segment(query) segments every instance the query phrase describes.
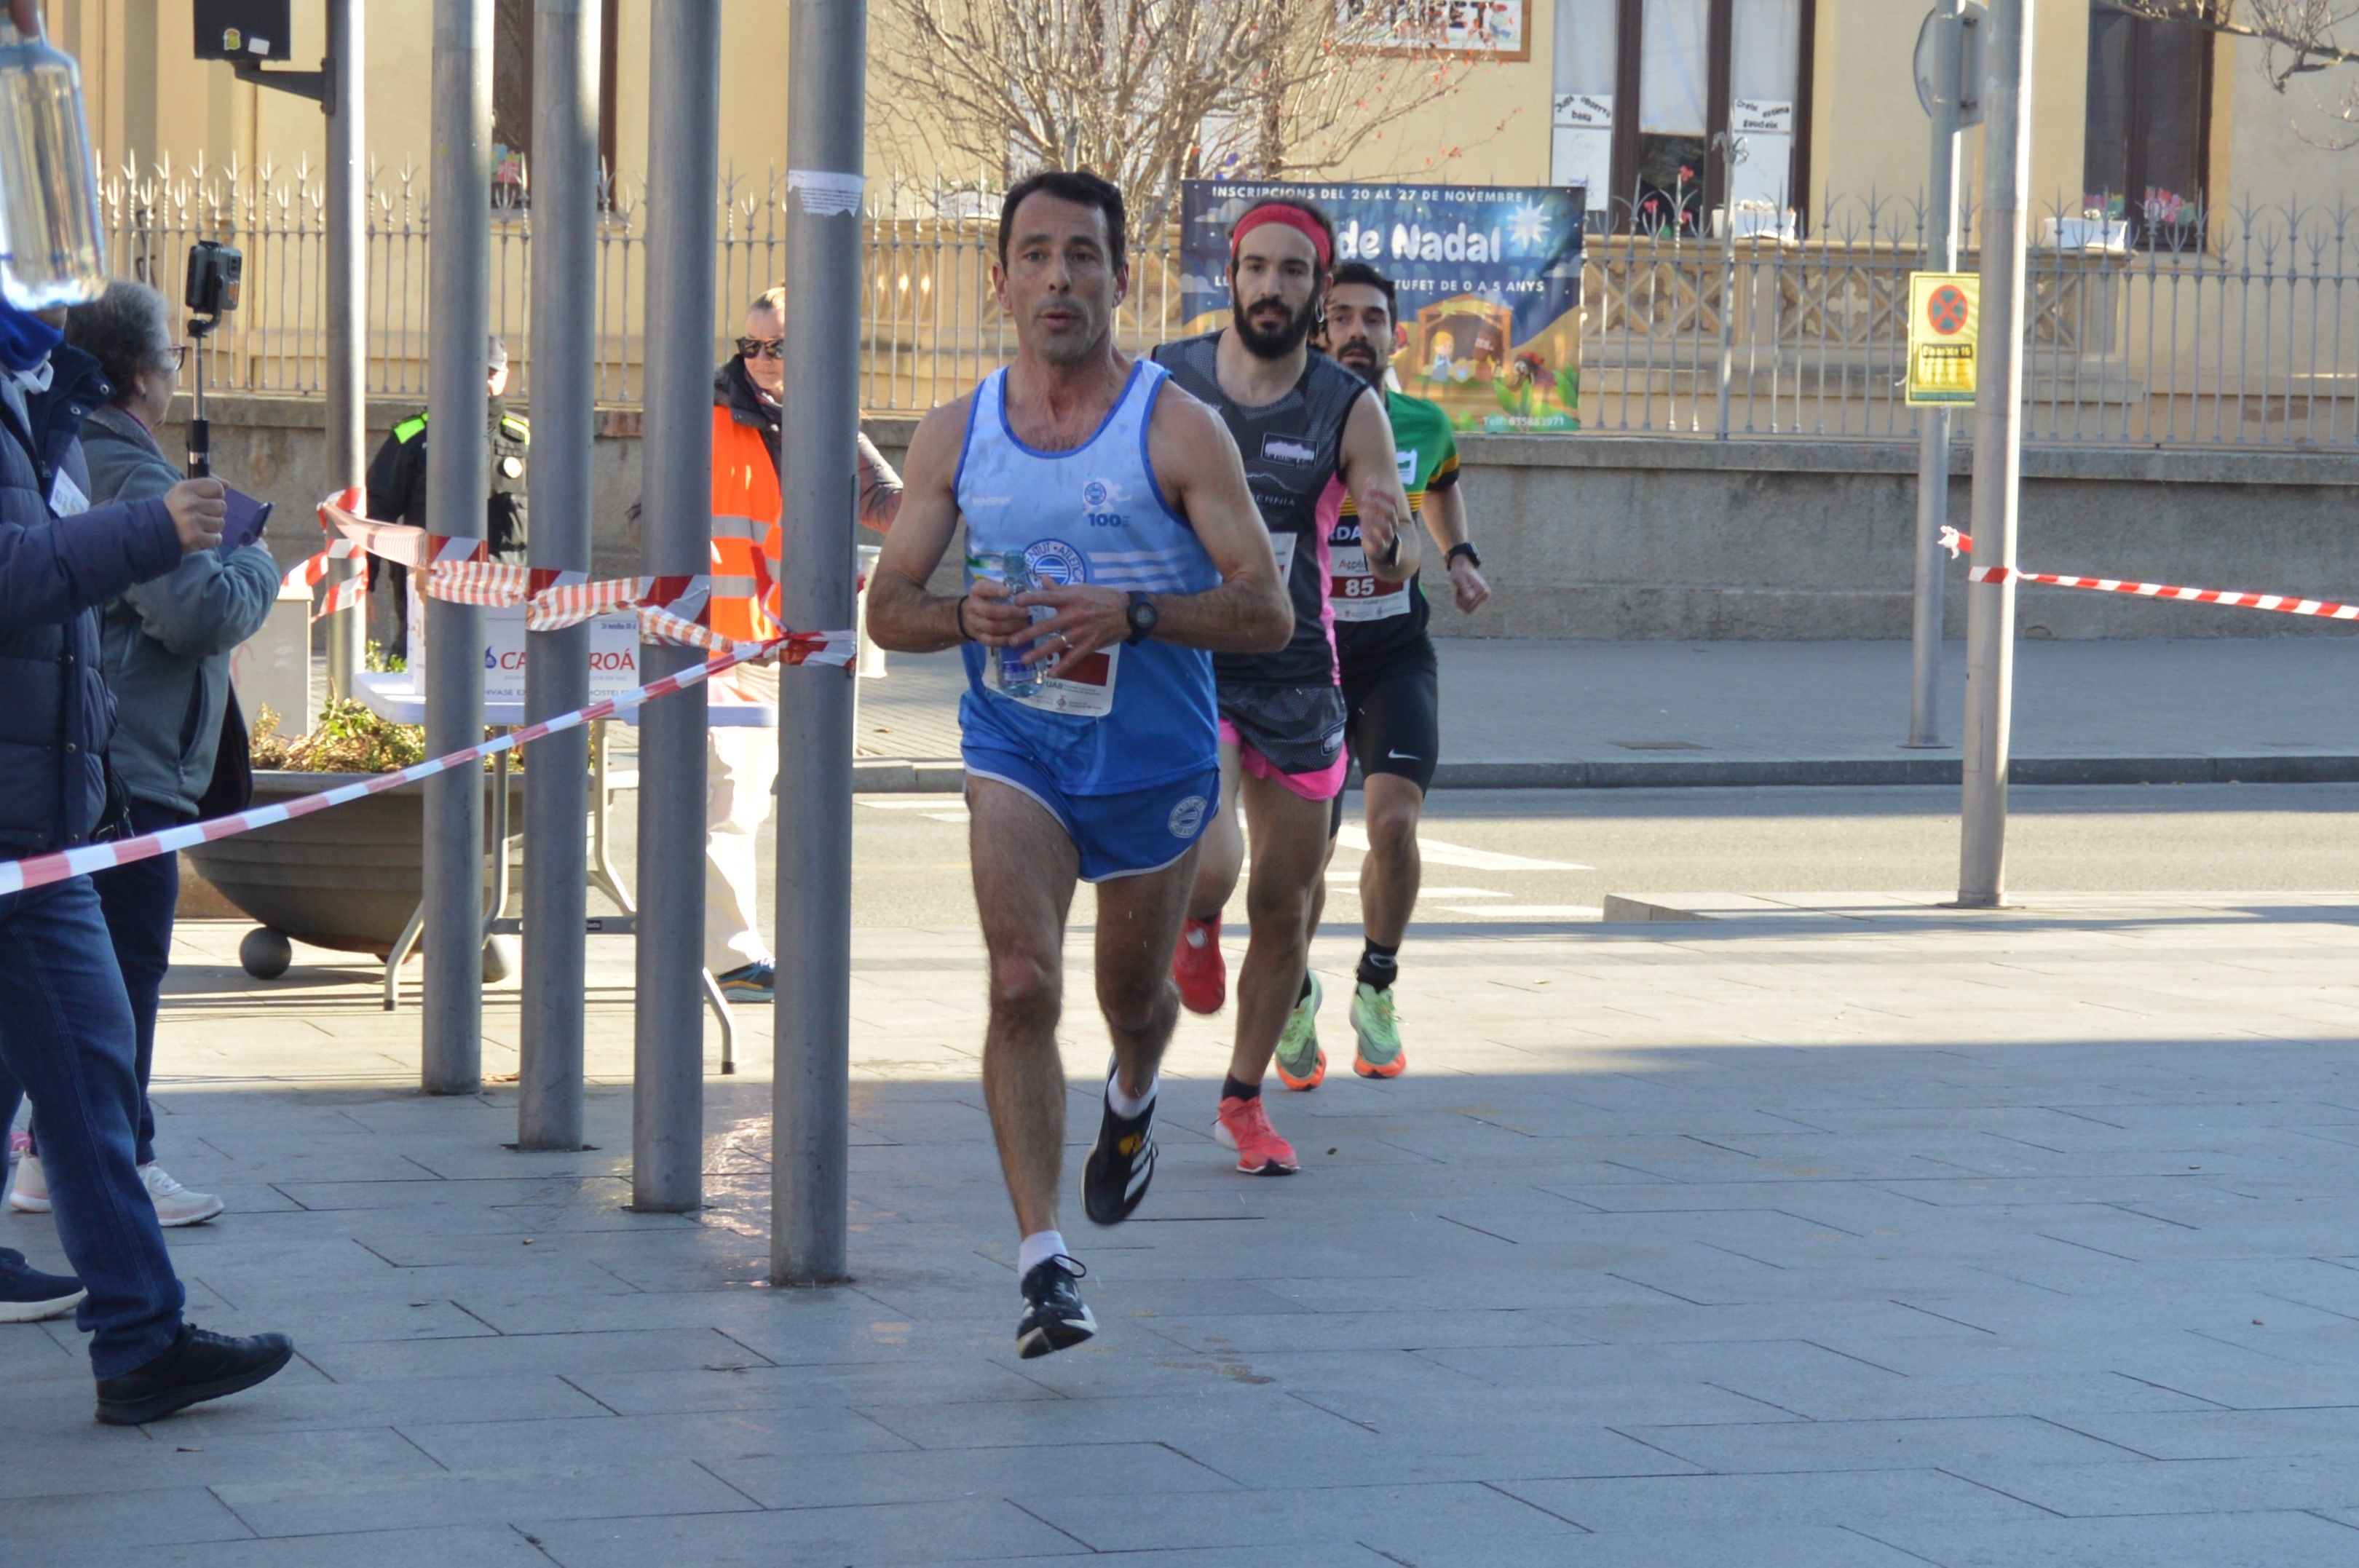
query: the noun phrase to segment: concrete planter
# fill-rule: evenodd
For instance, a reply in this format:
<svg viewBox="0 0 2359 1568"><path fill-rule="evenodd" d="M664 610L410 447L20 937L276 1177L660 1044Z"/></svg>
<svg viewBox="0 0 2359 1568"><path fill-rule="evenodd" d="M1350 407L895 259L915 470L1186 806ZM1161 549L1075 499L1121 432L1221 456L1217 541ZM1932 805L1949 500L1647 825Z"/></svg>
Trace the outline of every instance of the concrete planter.
<svg viewBox="0 0 2359 1568"><path fill-rule="evenodd" d="M317 946L386 957L422 898L422 782L242 836L183 851L192 868L234 906L280 935ZM351 774L258 771L255 775L255 806L274 805L352 782ZM522 821L522 774L510 774L511 829ZM485 848L490 847L489 796L495 782L487 776Z"/></svg>

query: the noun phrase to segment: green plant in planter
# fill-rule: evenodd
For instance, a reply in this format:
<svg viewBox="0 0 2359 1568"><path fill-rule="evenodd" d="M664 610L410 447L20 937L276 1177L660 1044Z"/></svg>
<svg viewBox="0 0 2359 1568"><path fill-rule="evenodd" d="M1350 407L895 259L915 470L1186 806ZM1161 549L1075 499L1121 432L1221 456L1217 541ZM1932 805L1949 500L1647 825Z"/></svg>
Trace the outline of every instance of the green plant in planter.
<svg viewBox="0 0 2359 1568"><path fill-rule="evenodd" d="M307 772L375 773L398 771L425 760L423 727L398 724L383 719L362 703L348 698L330 700L310 734L290 738L278 734L279 717L266 705L257 713L251 745L253 764L257 768Z"/></svg>
<svg viewBox="0 0 2359 1568"><path fill-rule="evenodd" d="M258 769L321 773L380 773L397 772L427 760L423 727L387 720L356 699L330 699L310 734L287 738L278 732L279 718L266 704L258 710L251 741L251 764ZM508 752L511 769L522 770L525 751L520 747ZM484 759L486 772L497 767L496 757Z"/></svg>

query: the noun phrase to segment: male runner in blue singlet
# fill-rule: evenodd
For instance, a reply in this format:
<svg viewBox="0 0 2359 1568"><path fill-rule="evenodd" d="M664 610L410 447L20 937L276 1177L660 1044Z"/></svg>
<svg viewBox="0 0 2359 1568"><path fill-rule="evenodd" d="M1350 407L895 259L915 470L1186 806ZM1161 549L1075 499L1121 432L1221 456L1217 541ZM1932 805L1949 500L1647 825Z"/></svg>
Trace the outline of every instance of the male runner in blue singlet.
<svg viewBox="0 0 2359 1568"><path fill-rule="evenodd" d="M1003 203L995 288L1019 342L1015 362L923 420L908 450L904 500L868 590L868 630L882 646L913 653L962 645L970 686L961 703L973 882L991 967L983 1083L1019 1230L1020 1354L1029 1358L1081 1342L1095 1331L1057 1223L1066 1087L1057 1044L1065 925L1077 879L1098 883L1095 995L1114 1043L1100 1134L1084 1173L1085 1210L1100 1225L1126 1218L1152 1178L1157 1070L1180 1006L1166 969L1194 876L1197 842L1218 808L1219 753L1211 651L1276 651L1292 632L1292 612L1233 440L1219 418L1152 363L1130 360L1113 345L1110 320L1128 285L1123 199L1113 185L1086 173L1047 171L1016 185ZM968 535L967 591L952 598L924 587L962 521ZM1043 588L1011 596L1003 580L1010 556ZM1038 681L1007 679L1003 650L1016 647Z"/></svg>
<svg viewBox="0 0 2359 1568"><path fill-rule="evenodd" d="M1159 347L1153 355L1180 386L1217 409L1236 442L1293 604L1294 635L1279 652L1226 654L1214 661L1223 744L1223 806L1241 800L1254 855L1246 895L1250 936L1239 979L1234 1047L1217 1112L1215 1134L1245 1174L1288 1174L1299 1168L1296 1151L1271 1125L1261 1087L1290 1014L1319 1000L1308 961L1315 898L1332 839L1331 813L1344 784L1346 707L1339 678L1329 593L1332 563L1319 501L1334 481L1356 501L1375 579L1396 583L1415 575L1419 559L1384 404L1364 379L1307 347L1334 259L1334 231L1322 211L1293 199L1274 199L1249 208L1231 228L1232 326ZM1173 968L1182 1000L1193 1011L1216 1012L1225 997L1225 978L1218 941L1221 913L1239 878L1245 847L1234 812L1226 811L1209 834Z"/></svg>

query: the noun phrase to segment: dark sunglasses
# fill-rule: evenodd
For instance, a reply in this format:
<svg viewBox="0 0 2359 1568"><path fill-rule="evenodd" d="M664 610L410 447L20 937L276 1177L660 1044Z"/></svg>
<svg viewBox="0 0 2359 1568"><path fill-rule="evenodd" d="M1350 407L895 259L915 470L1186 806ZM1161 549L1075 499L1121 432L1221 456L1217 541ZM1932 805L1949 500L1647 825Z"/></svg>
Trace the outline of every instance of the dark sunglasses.
<svg viewBox="0 0 2359 1568"><path fill-rule="evenodd" d="M742 337L736 340L735 346L740 356L746 359L766 358L782 361L783 340Z"/></svg>

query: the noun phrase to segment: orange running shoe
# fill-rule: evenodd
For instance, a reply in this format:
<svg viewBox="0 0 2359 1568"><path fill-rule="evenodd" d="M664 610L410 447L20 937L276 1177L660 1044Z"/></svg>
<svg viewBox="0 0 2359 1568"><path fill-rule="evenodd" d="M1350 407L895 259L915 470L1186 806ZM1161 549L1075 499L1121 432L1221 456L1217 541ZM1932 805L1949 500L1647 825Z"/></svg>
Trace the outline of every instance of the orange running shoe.
<svg viewBox="0 0 2359 1568"><path fill-rule="evenodd" d="M1217 916L1210 921L1186 920L1174 951L1171 971L1185 1008L1202 1016L1220 1012L1226 1000L1225 962L1220 946L1221 922Z"/></svg>
<svg viewBox="0 0 2359 1568"><path fill-rule="evenodd" d="M1238 1153L1237 1171L1247 1174L1279 1175L1295 1173L1299 1168L1295 1149L1273 1130L1261 1097L1247 1098L1229 1097L1220 1102L1214 1131L1215 1142Z"/></svg>

